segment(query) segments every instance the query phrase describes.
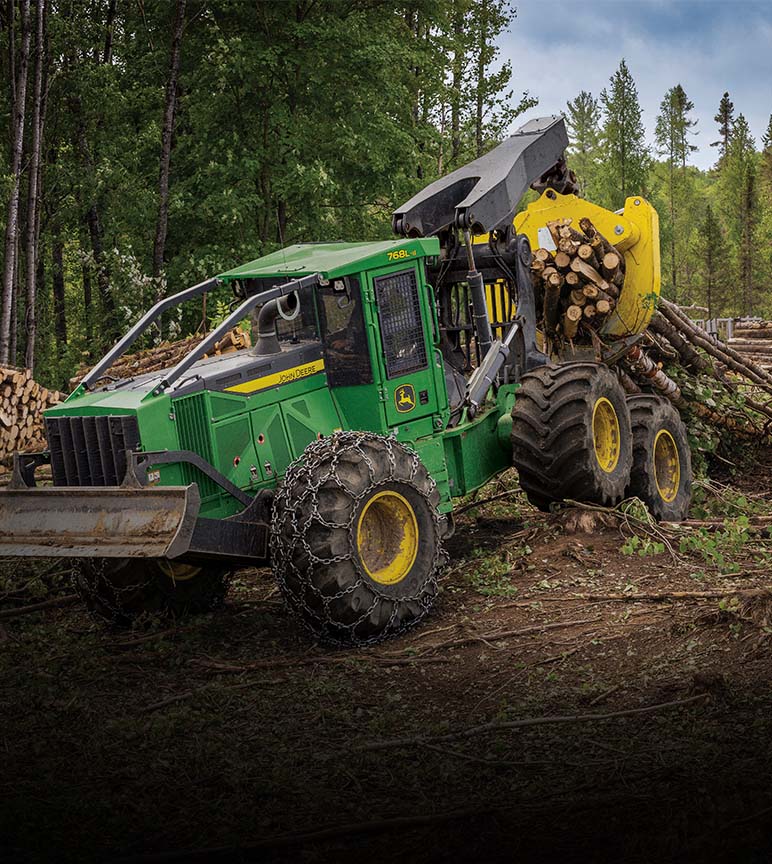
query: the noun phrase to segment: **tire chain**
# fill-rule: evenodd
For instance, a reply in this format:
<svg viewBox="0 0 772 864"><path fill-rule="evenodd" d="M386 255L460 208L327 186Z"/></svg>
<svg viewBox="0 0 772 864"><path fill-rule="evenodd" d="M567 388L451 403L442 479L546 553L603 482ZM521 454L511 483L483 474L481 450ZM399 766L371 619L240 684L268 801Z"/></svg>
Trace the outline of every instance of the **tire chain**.
<svg viewBox="0 0 772 864"><path fill-rule="evenodd" d="M91 558L89 559L76 559L72 571L72 583L75 591L85 603L90 616L95 620L102 622L109 618L112 623L128 620L133 622L140 618L148 617L163 616L165 610L138 613L127 610L121 603L121 597L135 594L139 591L152 591L156 585L156 576L152 575L152 565L147 569L150 574L144 581L134 581L123 587L116 585L111 579L108 570L108 558ZM233 574L229 571L222 579L223 591L212 591L208 597L202 596L196 600L197 609L201 611L214 611L223 605ZM105 609L109 615L99 613L100 608Z"/></svg>
<svg viewBox="0 0 772 864"><path fill-rule="evenodd" d="M299 612L303 624L326 643L341 646L374 644L389 636L400 635L417 624L429 610L437 592L438 578L448 559L441 542L440 520L435 506L429 506L438 540L433 551L430 576L421 586L417 594L396 595L380 591L375 583L365 579L360 563L352 553L355 546L355 518L362 500L380 487L396 481L410 486L423 497L433 496L437 484L422 464L416 452L393 438L366 432L343 431L314 442L289 466L275 497L271 530L274 572L281 590L289 605ZM344 529L349 533L348 554L325 558L318 556L307 541L304 529L314 521L328 529ZM313 569L320 565L333 565L348 561L352 563L358 576L357 580L335 594L323 594L313 582ZM317 494L321 486L333 481L353 502L350 519L343 523L332 521L319 511ZM364 584L372 594L373 602L352 624L341 624L330 615L330 603L356 591ZM357 495L338 478L337 469L342 457L357 454L367 467L370 481L364 491ZM334 635L325 627L315 628L311 622L319 620L319 614L309 606L300 592L294 590L287 580L287 574L295 574L302 587L311 589L324 606L327 621L338 630L348 631L349 639ZM383 599L392 602L393 608L387 625L376 635L366 638L356 637L355 632ZM377 479L376 469L363 446L373 442L386 446L389 465L388 477ZM407 601L420 604L422 612L403 623L396 623L399 604ZM396 448L411 456L411 469L408 477L396 476ZM293 559L297 545L302 548L307 561L304 573L298 570ZM291 527L291 537L287 543L281 530L288 522ZM427 481L422 487L417 480L419 472L424 473ZM302 487L302 493L295 498L295 490ZM302 506L310 502L310 511ZM303 524L298 520L302 511Z"/></svg>

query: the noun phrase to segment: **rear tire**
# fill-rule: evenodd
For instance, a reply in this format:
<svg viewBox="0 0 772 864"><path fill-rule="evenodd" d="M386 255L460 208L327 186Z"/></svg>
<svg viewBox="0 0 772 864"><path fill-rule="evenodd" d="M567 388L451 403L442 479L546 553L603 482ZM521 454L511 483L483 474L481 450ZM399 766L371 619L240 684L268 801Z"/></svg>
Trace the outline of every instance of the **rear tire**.
<svg viewBox="0 0 772 864"><path fill-rule="evenodd" d="M676 408L669 402L654 395L643 394L629 397L627 401L632 420L633 442L633 464L628 494L644 500L652 515L659 521L681 521L687 517L691 501L692 477L691 454L685 427Z"/></svg>
<svg viewBox="0 0 772 864"><path fill-rule="evenodd" d="M615 376L605 365L586 362L544 366L523 376L512 413L513 422L512 431L513 460L518 472L521 486L532 505L547 511L551 503L569 499L612 506L623 498L629 482L632 460L632 438L630 418L623 389Z"/></svg>
<svg viewBox="0 0 772 864"><path fill-rule="evenodd" d="M437 592L437 579L442 564L441 527L438 515L439 494L434 482L415 453L393 439L362 432L342 432L312 443L288 469L275 497L271 544L274 571L287 605L322 641L340 645L360 645L377 642L414 626L429 612Z"/></svg>
<svg viewBox="0 0 772 864"><path fill-rule="evenodd" d="M98 619L122 626L129 626L143 618L159 618L177 619L189 615L211 611L222 605L228 589L228 571L223 569L195 567L155 559L124 558L120 559L81 559L75 569L74 580L76 590L92 615Z"/></svg>

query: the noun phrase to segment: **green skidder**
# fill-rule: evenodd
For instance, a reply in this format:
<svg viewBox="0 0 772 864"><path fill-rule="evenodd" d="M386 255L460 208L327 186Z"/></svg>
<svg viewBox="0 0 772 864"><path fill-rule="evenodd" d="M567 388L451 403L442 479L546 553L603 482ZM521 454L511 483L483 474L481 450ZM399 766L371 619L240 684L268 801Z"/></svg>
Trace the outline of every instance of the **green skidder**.
<svg viewBox="0 0 772 864"><path fill-rule="evenodd" d="M490 153L431 185L394 213L395 241L295 245L233 269L155 304L86 377L65 403L45 412L48 451L16 456L13 483L0 497L0 554L77 558L77 587L93 614L116 623L129 623L149 614L179 615L219 606L235 567L270 563L288 606L322 641L365 645L402 632L420 621L432 607L444 558L442 543L453 531L453 502L515 465L530 501L543 508L569 497L612 505L634 488L659 518L683 518L689 499L691 465L678 413L652 393L630 405L613 366L634 345L649 317L638 313L636 330L601 333L606 356L593 347L564 353L559 340L548 346L539 334L541 298L529 272L542 212L590 210L597 225L607 215L639 249L640 270L626 273L632 297L659 291L658 248L651 232L578 199L562 156L567 140L562 118L534 120ZM108 369L164 311L225 284L234 292L234 310L175 367L123 380L111 379ZM254 348L202 359L224 332L254 313L256 336ZM530 223L518 234L512 222L515 205L532 179L543 197L529 208ZM50 464L53 484L36 486L35 470ZM632 218L657 216L641 206Z"/></svg>

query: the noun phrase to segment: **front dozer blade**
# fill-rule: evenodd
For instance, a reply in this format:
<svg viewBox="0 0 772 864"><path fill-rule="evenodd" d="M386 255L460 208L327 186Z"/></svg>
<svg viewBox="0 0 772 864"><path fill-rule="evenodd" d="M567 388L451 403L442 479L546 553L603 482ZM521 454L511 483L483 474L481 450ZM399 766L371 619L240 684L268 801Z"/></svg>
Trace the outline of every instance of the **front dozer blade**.
<svg viewBox="0 0 772 864"><path fill-rule="evenodd" d="M200 507L200 498L197 486L143 488L109 487L40 487L0 491L0 556L59 557L158 557L175 558L188 550Z"/></svg>

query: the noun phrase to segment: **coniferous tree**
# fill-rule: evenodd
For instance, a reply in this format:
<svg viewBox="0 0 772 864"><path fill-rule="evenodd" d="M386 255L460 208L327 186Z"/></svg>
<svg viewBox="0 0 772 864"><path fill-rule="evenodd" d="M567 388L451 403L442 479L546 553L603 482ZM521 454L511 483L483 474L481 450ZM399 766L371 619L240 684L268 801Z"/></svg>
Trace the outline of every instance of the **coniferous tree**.
<svg viewBox="0 0 772 864"><path fill-rule="evenodd" d="M602 130L603 174L603 203L614 209L622 206L626 197L633 194L642 194L646 188L650 158L646 144L641 110L636 85L624 59L610 79L609 86L602 91L600 97L604 121Z"/></svg>
<svg viewBox="0 0 772 864"><path fill-rule="evenodd" d="M772 197L772 115L770 115L768 126L762 138L762 152L761 167L762 181L769 196Z"/></svg>
<svg viewBox="0 0 772 864"><path fill-rule="evenodd" d="M566 122L570 143L569 151L571 168L575 171L580 184L583 195L590 200L594 198L598 165L600 138L600 110L598 102L588 91L581 91L577 97L567 103Z"/></svg>
<svg viewBox="0 0 772 864"><path fill-rule="evenodd" d="M770 116L768 126L762 138L762 150L760 158L760 175L759 179L760 203L760 211L757 232L758 239L757 244L758 270L761 284L769 292L772 285L772 116ZM772 303L767 295L765 313L769 315L772 311Z"/></svg>
<svg viewBox="0 0 772 864"><path fill-rule="evenodd" d="M754 294L755 232L758 219L758 182L755 144L745 117L741 112L733 125L721 172L721 188L724 210L735 259L736 280L741 292L740 308L745 315L752 315L757 299Z"/></svg>
<svg viewBox="0 0 772 864"><path fill-rule="evenodd" d="M730 291L731 287L731 275L729 265L729 254L720 222L713 207L708 203L697 234L696 255L697 266L696 271L697 292L695 299L704 304L708 310L707 317L712 318L732 312Z"/></svg>
<svg viewBox="0 0 772 864"><path fill-rule="evenodd" d="M711 144L711 146L720 148L718 164L720 165L724 158L727 152L731 135L734 119L734 105L730 98L729 93L725 92L722 97L720 102L718 111L714 118L719 127L720 138Z"/></svg>
<svg viewBox="0 0 772 864"><path fill-rule="evenodd" d="M688 155L697 149L688 139L697 122L690 115L695 105L688 98L682 86L678 84L667 92L661 104L656 124L655 135L659 153L666 157L666 195L668 203L669 224L667 228L669 252L669 279L673 302L678 302L679 272L685 252L685 242L688 238L687 226L683 224L684 204L690 193L689 178L686 168Z"/></svg>

